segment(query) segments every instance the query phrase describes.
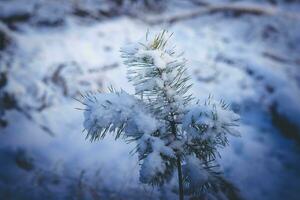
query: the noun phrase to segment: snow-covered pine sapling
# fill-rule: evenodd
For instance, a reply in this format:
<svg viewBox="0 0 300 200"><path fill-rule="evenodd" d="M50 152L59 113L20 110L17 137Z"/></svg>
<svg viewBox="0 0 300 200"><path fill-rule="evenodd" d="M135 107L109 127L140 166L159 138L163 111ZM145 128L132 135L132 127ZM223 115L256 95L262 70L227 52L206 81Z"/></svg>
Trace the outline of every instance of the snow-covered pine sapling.
<svg viewBox="0 0 300 200"><path fill-rule="evenodd" d="M167 44L170 36L165 30L150 39L147 34L145 42L128 45L121 50L124 62L128 67L128 80L135 86L135 95L131 95L123 91L116 91L111 89L110 93L100 93L84 96L82 102L86 107L84 113L84 127L87 132L87 137L93 141L104 138L109 133L114 133L116 139L121 137L128 141L136 141L135 151L138 155L141 164L140 175L140 182L160 186L175 178L178 182L178 192L180 200L186 195L195 197L216 196L221 192L225 182L221 177L219 172L213 171L216 166L215 160L218 153L218 147L225 147L228 142L226 134L239 135L235 128L240 117L230 110L224 102L215 102L209 97L206 102L202 104L196 101L189 92L191 85L186 70L186 60L171 47Z"/></svg>

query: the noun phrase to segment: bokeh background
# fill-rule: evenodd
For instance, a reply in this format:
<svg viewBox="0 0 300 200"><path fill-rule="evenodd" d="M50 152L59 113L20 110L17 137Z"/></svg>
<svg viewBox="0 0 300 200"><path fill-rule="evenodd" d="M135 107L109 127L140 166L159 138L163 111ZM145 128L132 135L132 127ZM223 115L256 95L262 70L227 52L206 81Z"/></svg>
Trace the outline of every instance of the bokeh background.
<svg viewBox="0 0 300 200"><path fill-rule="evenodd" d="M125 199L167 199L172 192L161 188L157 189L138 183L139 165L137 157L129 154L135 144L127 144L123 141L114 141L113 137L91 144L82 132L83 115L82 111L74 109L82 106L73 98L78 98L80 93L91 91L106 91L109 85L120 88L132 93L134 88L126 80L126 69L120 57L120 48L128 43L137 41L145 36L148 29L151 35L163 29L175 33L171 41L179 51L183 51L188 61L188 72L192 78L194 95L201 100L210 94L231 104L232 109L241 115L241 138L229 138L230 146L221 150L220 164L226 178L239 189L242 199L253 200L277 200L282 199L295 200L300 199L300 2L296 0L250 0L246 1L230 0L88 0L0 0L0 199Z"/></svg>

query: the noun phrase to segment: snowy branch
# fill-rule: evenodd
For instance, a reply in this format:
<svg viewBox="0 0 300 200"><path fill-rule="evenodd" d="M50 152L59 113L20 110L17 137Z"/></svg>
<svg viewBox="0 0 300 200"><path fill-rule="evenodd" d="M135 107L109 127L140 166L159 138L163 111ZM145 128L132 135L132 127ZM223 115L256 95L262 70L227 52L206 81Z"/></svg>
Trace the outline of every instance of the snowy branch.
<svg viewBox="0 0 300 200"><path fill-rule="evenodd" d="M235 136L239 135L235 128L237 125L238 115L229 110L227 105L223 102L216 103L210 97L204 105L192 104L194 99L189 92L191 85L187 74L186 61L181 54L177 54L172 46L167 45L170 35L165 30L151 38L146 35L146 41L126 46L121 50L124 62L128 67L128 79L135 88L135 95L130 95L123 91L118 92L91 94L86 95L82 103L86 106L84 114L85 118L84 126L88 133L87 137L93 141L104 138L108 132L116 133L116 139L121 136L130 141L135 141L137 145L133 153L137 153L141 162L140 182L160 186L170 181L177 170L179 199L184 200L184 185L187 194L200 196L210 192L212 188L210 186L215 184L219 187L214 178L210 179L210 175L219 176L211 169L215 166L215 160L218 148L226 146L228 142L226 135L230 134Z"/></svg>
<svg viewBox="0 0 300 200"><path fill-rule="evenodd" d="M89 95L84 96L84 100L82 103L86 106L84 114L85 118L84 127L88 132L87 137L93 140L104 138L107 132L116 132L116 139L120 137L122 132L124 132L126 137L135 137L139 138L144 134L151 134L156 131L160 128L159 122L148 112L146 111L145 107L142 102L130 95L123 91L114 93L104 94L100 93L93 95L87 94Z"/></svg>

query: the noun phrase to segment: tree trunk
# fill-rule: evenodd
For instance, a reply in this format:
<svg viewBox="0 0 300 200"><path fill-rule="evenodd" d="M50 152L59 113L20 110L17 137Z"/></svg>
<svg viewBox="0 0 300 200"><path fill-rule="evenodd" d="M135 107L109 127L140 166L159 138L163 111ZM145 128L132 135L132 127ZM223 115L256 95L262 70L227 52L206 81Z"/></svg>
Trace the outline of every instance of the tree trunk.
<svg viewBox="0 0 300 200"><path fill-rule="evenodd" d="M184 196L183 183L182 171L180 158L178 154L176 157L177 157L177 164L178 176L178 180L179 196L179 200L184 200ZM173 118L172 122L170 124L172 129L172 133L173 133L175 137L177 137L177 133L175 119L174 121L174 116L172 113L172 118Z"/></svg>
<svg viewBox="0 0 300 200"><path fill-rule="evenodd" d="M179 156L177 156L177 165L178 173L179 189L179 200L184 200L184 196L183 185L183 179L182 175L181 162Z"/></svg>

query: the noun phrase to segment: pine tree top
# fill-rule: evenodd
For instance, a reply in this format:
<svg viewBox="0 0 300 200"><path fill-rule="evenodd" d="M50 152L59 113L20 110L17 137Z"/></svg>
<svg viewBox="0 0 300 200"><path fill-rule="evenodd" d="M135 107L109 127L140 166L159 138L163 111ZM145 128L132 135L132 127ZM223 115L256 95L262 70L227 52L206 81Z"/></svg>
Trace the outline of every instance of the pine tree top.
<svg viewBox="0 0 300 200"><path fill-rule="evenodd" d="M153 185L162 185L174 178L175 171L183 169L183 174L179 181L184 183L186 194L197 196L221 190L225 183L219 172L214 170L219 147L225 147L228 143L227 135L239 136L237 128L239 116L230 110L228 105L222 101L216 102L210 97L203 104L192 101L193 97L189 92L191 86L189 82L190 78L187 74L186 61L181 54L177 54L168 42L172 34L163 31L152 38L147 34L145 41L126 46L121 50L124 61L128 68L128 80L135 86L135 94L131 95L123 91L118 92L112 89L110 93L85 94L82 103L86 106L84 114L85 118L84 126L87 131L87 135L92 141L103 138L109 133L115 134L116 139L121 137L128 141L136 141L136 147L133 152L137 153L141 163L140 178L141 182Z"/></svg>

